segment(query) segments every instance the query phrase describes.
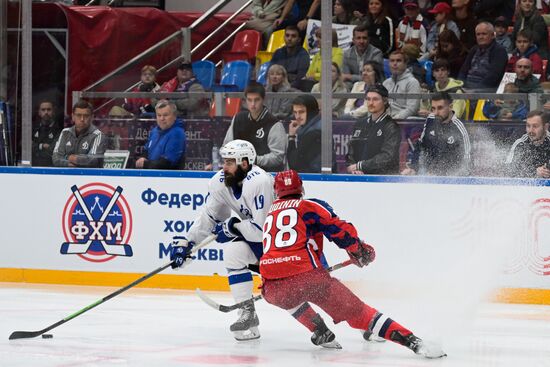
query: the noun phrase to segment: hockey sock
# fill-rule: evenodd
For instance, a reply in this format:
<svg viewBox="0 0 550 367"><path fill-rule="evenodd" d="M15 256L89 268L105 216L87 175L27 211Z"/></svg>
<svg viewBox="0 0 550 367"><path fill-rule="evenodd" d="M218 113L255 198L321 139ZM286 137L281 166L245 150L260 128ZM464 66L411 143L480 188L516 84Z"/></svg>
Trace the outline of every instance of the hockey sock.
<svg viewBox="0 0 550 367"><path fill-rule="evenodd" d="M241 302L246 300L252 298L253 284L253 280L251 272L247 268L236 270L228 269L228 273L229 275L228 279L231 292L236 302Z"/></svg>
<svg viewBox="0 0 550 367"><path fill-rule="evenodd" d="M310 305L310 304L306 302L296 308L289 310L293 317L312 332L316 329L316 325L313 320L317 316L321 316L317 314Z"/></svg>
<svg viewBox="0 0 550 367"><path fill-rule="evenodd" d="M382 314L377 314L374 319L372 325L372 333L380 337L403 345L404 341L403 337L412 334L412 332L390 318Z"/></svg>

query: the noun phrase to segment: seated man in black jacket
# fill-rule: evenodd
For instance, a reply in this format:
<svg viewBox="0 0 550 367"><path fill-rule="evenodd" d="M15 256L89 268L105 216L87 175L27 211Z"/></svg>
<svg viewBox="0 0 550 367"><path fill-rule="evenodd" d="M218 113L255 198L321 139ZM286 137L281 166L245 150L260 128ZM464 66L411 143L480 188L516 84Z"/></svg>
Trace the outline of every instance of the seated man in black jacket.
<svg viewBox="0 0 550 367"><path fill-rule="evenodd" d="M388 109L388 90L381 84L378 83L373 86L368 88L365 97L365 102L368 108L369 114L355 123L352 135L348 145L348 153L346 156L347 172L354 174L398 174L399 168L399 150L401 139L401 134L400 129L390 115Z"/></svg>
<svg viewBox="0 0 550 367"><path fill-rule="evenodd" d="M526 121L526 133L520 138L515 141L511 148L506 160L506 172L509 176L516 177L550 178L550 137L548 131L548 125L549 121L548 116L544 112L535 110L530 112L527 116Z"/></svg>

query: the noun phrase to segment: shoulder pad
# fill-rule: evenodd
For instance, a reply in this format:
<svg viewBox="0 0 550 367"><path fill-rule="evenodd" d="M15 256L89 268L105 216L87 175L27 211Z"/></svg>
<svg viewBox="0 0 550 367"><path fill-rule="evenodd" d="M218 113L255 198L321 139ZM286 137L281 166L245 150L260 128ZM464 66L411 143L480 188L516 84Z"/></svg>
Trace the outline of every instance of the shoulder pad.
<svg viewBox="0 0 550 367"><path fill-rule="evenodd" d="M328 211L331 215L331 216L335 217L337 216L334 211L332 207L326 202L322 200L313 198L308 198L310 199L305 199L307 200L315 203L321 206Z"/></svg>

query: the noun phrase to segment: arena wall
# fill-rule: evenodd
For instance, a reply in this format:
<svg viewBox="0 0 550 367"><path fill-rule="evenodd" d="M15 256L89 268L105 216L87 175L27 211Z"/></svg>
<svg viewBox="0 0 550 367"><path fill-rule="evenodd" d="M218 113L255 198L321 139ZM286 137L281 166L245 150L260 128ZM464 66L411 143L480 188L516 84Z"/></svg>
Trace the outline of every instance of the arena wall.
<svg viewBox="0 0 550 367"><path fill-rule="evenodd" d="M339 216L355 224L362 238L373 245L377 252L376 261L364 269L349 267L338 271L335 275L352 286L389 297L422 291L449 292L461 290L488 295L495 301L550 304L550 180L456 178L433 178L331 175L304 175L306 197L315 197L329 202ZM0 282L16 282L121 286L169 262L169 244L173 235L185 233L205 203L208 181L213 173L122 170L71 170L1 167L0 171L3 193L0 197L0 241L2 252L0 259ZM222 259L224 246L214 243L199 253L198 258L181 271L167 270L142 284L146 287L190 289L227 290ZM348 255L333 244L325 242L325 252L330 264L345 260ZM99 220L112 199L113 208ZM78 196L82 198L89 213L80 206ZM94 241L86 241L94 233Z"/></svg>

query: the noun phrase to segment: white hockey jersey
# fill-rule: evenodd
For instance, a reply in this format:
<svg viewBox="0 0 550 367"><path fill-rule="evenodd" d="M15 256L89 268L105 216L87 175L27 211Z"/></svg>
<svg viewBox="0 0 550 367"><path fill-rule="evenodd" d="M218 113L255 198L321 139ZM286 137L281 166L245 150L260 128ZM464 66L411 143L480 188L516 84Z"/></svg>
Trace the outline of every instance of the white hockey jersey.
<svg viewBox="0 0 550 367"><path fill-rule="evenodd" d="M242 192L235 192L233 188L226 187L224 181L224 173L222 169L214 175L209 182L209 194L205 205L186 236L189 241L200 242L209 235L217 222L223 221L231 216L231 211L235 212L242 221L236 227L248 242L262 242L262 227L270 207L274 199L273 177L258 166L253 165L247 176L242 182Z"/></svg>

